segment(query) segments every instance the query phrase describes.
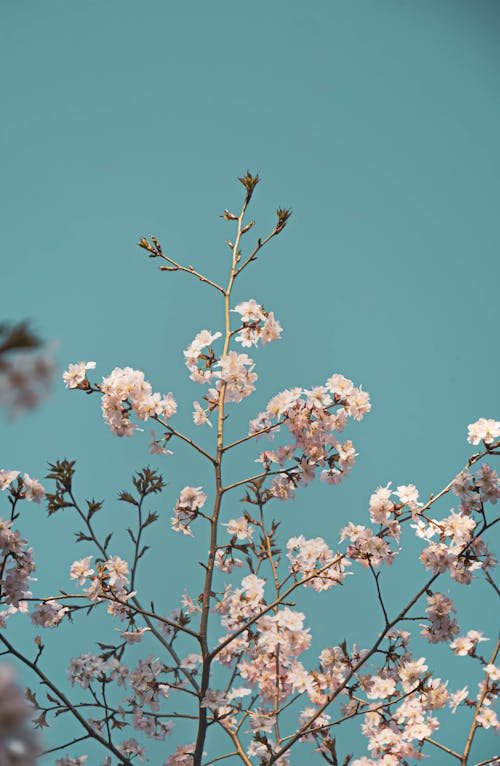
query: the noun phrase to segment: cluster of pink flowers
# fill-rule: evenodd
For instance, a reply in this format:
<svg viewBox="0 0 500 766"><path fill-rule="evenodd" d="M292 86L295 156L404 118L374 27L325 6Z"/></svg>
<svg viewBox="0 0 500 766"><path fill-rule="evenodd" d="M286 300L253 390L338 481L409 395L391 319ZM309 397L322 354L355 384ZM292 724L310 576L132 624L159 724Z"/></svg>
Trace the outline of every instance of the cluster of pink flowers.
<svg viewBox="0 0 500 766"><path fill-rule="evenodd" d="M497 473L488 463L484 463L477 471L474 476L470 471L465 470L458 474L453 483L453 491L460 499L460 510L466 514L481 510L482 504L487 503L495 504L500 497L500 481Z"/></svg>
<svg viewBox="0 0 500 766"><path fill-rule="evenodd" d="M253 372L254 366L253 360L246 354L240 354L234 351L230 351L227 355L221 357L218 363L220 368L219 373L220 377L216 385L218 391L224 382L225 386L225 401L230 402L239 402L244 398L249 396L255 389L254 383L257 379L257 374Z"/></svg>
<svg viewBox="0 0 500 766"><path fill-rule="evenodd" d="M97 656L90 653L86 653L71 659L68 670L68 674L71 681L72 685L78 684L82 689L88 689L91 683L100 680L106 670L107 665L100 656Z"/></svg>
<svg viewBox="0 0 500 766"><path fill-rule="evenodd" d="M0 519L0 590L4 603L8 605L8 609L0 613L0 627L5 628L5 622L9 615L17 611L27 611L27 604L25 599L31 595L29 583L35 569L35 565L32 548L27 547L28 541L22 538L17 530L12 530L12 522Z"/></svg>
<svg viewBox="0 0 500 766"><path fill-rule="evenodd" d="M425 637L430 643L438 643L452 640L454 636L458 634L459 628L457 621L452 615L456 611L451 600L447 597L440 593L436 593L427 596L427 612L430 625L422 625L421 635Z"/></svg>
<svg viewBox="0 0 500 766"><path fill-rule="evenodd" d="M450 699L446 683L425 673L428 669L424 658L414 659L406 647L410 636L408 632L393 630L388 636L394 641L392 649L384 668L373 676L359 677L361 687L365 689L367 700L390 700L393 707L385 709L377 705L375 709L368 707L362 730L368 740L368 749L373 757L361 757L352 762L357 766L398 766L409 759L421 760L420 748L423 740L431 736L440 725L433 712L444 707ZM346 713L353 705L353 700L345 708ZM400 649L396 649L399 643Z"/></svg>
<svg viewBox="0 0 500 766"><path fill-rule="evenodd" d="M459 636L450 643L450 647L457 656L464 656L474 654L477 646L479 642L490 640L481 635L483 634L478 631L474 630L469 630L465 636Z"/></svg>
<svg viewBox="0 0 500 766"><path fill-rule="evenodd" d="M239 676L249 685L250 689L255 689L264 704L272 704L277 694L281 703L294 693L313 693L314 679L297 658L310 646L311 638L309 629L304 628L304 614L288 607L284 607L260 616L251 628L242 632L225 646L217 655L220 662L229 665L238 657ZM260 613L265 606L264 593L265 580L252 574L243 578L240 588L234 590L228 585L216 608L222 614L222 623L229 631L228 636ZM250 721L251 731L258 732L265 728L270 712L264 707L258 716L252 716ZM215 696L209 706L220 714L220 708L231 703L235 696L221 696L218 704ZM243 689L238 692L238 697L248 694L250 690Z"/></svg>
<svg viewBox="0 0 500 766"><path fill-rule="evenodd" d="M421 553L420 558L426 569L438 573L449 571L452 578L461 583L468 584L472 581L473 573L481 568L486 571L496 563L481 536L477 534L478 525L483 522L484 505L489 502L495 505L500 495L500 484L497 474L488 464L483 464L474 475L470 470L465 470L458 474L452 484L452 490L460 499L460 507L458 512L451 510L449 515L441 520L420 516L414 525L416 536L430 543ZM439 541L429 542L437 536Z"/></svg>
<svg viewBox="0 0 500 766"><path fill-rule="evenodd" d="M253 298L237 305L233 311L241 315L242 327L236 334L235 340L245 347L257 346L260 339L263 345L280 338L282 329L279 323L275 318L273 312L266 312L262 306L257 303Z"/></svg>
<svg viewBox="0 0 500 766"><path fill-rule="evenodd" d="M130 420L129 413L131 409L140 420L147 421L150 417L162 416L168 419L177 411L177 405L171 393L164 396L158 393L153 393L151 385L144 378L143 372L128 367L124 368L115 368L109 377L103 379L100 389L104 395L102 399L102 410L104 418L112 432L120 436L130 436L137 427Z"/></svg>
<svg viewBox="0 0 500 766"><path fill-rule="evenodd" d="M232 585L227 585L223 594L216 607L217 611L222 615L222 625L231 632L239 628L241 624L254 617L260 612L264 603L264 595L265 579L257 577L254 573L242 578L241 587L233 590ZM228 646L228 661L238 654L237 642L232 642Z"/></svg>
<svg viewBox="0 0 500 766"><path fill-rule="evenodd" d="M225 394L224 398L226 402L239 402L244 398L250 395L255 388L254 384L257 379L257 374L253 372L254 364L247 354L239 354L233 351L218 358L211 347L211 343L222 335L218 332L213 334L206 330L202 330L195 338L188 348L184 352L191 379L200 383L207 383L215 379L215 388L209 389L206 399L209 405L208 411L201 406L196 400L193 404L194 408L193 417L195 425L207 424L212 426L207 414L218 406L221 388L225 385ZM207 352L203 350L210 346Z"/></svg>
<svg viewBox="0 0 500 766"><path fill-rule="evenodd" d="M261 454L259 459L268 470L274 463L284 468L287 462L292 461L296 464L283 475L274 480L271 491L274 496L280 499L292 499L297 483L305 486L314 478L317 468L321 468L321 480L331 484L338 484L353 466L356 453L351 440L341 444L334 432L342 432L349 416L359 421L371 409L369 394L338 373L329 377L324 386L319 386L310 390L299 388L287 389L272 398L263 412L250 422L250 434L267 433L270 439L283 423L287 426L293 441L274 450L267 450Z"/></svg>
<svg viewBox="0 0 500 766"><path fill-rule="evenodd" d="M169 756L163 766L192 766L193 760L193 755L195 747L194 743L186 745L180 745L176 747L175 753Z"/></svg>
<svg viewBox="0 0 500 766"><path fill-rule="evenodd" d="M108 613L118 617L122 620L127 616L126 602L133 594L128 591L129 573L129 567L127 562L119 556L115 555L98 565L98 574L95 576L95 571L90 565L91 555L73 562L70 568L70 577L83 586L90 577L90 584L84 591L89 600L95 602L105 600L109 602L107 609ZM140 631L135 641L132 636L129 642L132 643L143 637ZM128 637L122 633L125 638Z"/></svg>
<svg viewBox="0 0 500 766"><path fill-rule="evenodd" d="M447 695L445 685L441 684L440 679L436 679L434 689L429 683L429 690L424 693L412 695L395 708L391 717L377 712L371 712L366 714L362 730L368 740L368 749L376 759L363 757L352 762L352 766L398 766L407 759L420 759L420 750L418 746L425 738L431 737L439 725L437 718L431 714L433 709L442 707L446 703Z"/></svg>
<svg viewBox="0 0 500 766"><path fill-rule="evenodd" d="M42 601L31 613L31 619L32 623L41 627L48 628L56 627L61 621L65 614L69 612L69 609L58 602L53 600Z"/></svg>
<svg viewBox="0 0 500 766"><path fill-rule="evenodd" d="M307 539L302 535L289 539L287 543L288 555L290 562L290 571L295 575L301 575L301 580L305 580L304 587L310 587L319 592L329 589L335 585L342 583L347 573L344 569L351 565L344 556L337 552L336 557L322 538Z"/></svg>
<svg viewBox="0 0 500 766"><path fill-rule="evenodd" d="M482 683L479 684L479 689L475 701L470 699L468 685L449 695L449 706L454 714L460 705L472 706L477 705L478 709L476 721L482 728L487 729L493 728L496 734L500 726L495 710L493 709L498 697L498 682L500 679L500 670L494 665L489 662L484 669L487 675L487 685L485 689ZM497 762L493 761L495 766Z"/></svg>
<svg viewBox="0 0 500 766"><path fill-rule="evenodd" d="M82 362L70 364L67 370L62 374L63 381L65 382L66 388L73 389L79 388L88 389L90 386L87 376L87 370L95 369L96 365L95 361L86 362Z"/></svg>
<svg viewBox="0 0 500 766"><path fill-rule="evenodd" d="M196 487L186 486L181 492L174 508L174 515L171 520L171 526L174 531L181 532L185 535L194 536L190 526L193 521L197 518L199 512L206 502L207 496L202 491L202 487Z"/></svg>
<svg viewBox="0 0 500 766"><path fill-rule="evenodd" d="M113 433L119 436L131 436L137 425L130 420L130 412L134 412L138 420L147 421L150 417L161 416L168 419L177 411L177 405L171 393L164 396L158 393L154 393L150 383L146 381L143 372L129 367L122 368L116 367L107 378L103 378L101 385L95 389L102 393L102 410L104 419ZM95 362L81 362L69 366L68 370L63 374L63 378L68 388L80 388L86 390L90 389L90 384L87 378L86 370L95 368Z"/></svg>
<svg viewBox="0 0 500 766"><path fill-rule="evenodd" d="M478 421L468 426L468 440L470 444L477 445L482 441L487 446L492 444L500 435L500 421L496 421L491 419L480 418Z"/></svg>
<svg viewBox="0 0 500 766"><path fill-rule="evenodd" d="M244 398L250 395L255 389L255 382L258 376L253 371L255 366L253 360L246 354L241 354L231 350L227 355L222 356L218 359L212 356L209 368L201 371L196 366L195 371L191 376L198 382L203 383L215 378L215 388L210 389L206 398L212 410L218 405L222 384L225 383L225 402L239 402ZM193 416L195 424L200 425L209 422L205 412L198 402L194 402L195 409Z"/></svg>
<svg viewBox="0 0 500 766"><path fill-rule="evenodd" d="M396 510L406 507L411 511L412 517L416 517L422 504L418 501L419 493L416 487L412 484L398 486L396 490L390 490L390 483L383 487L378 487L376 491L371 495L369 503L369 513L372 522L376 524L387 524ZM396 509L396 504L391 498L392 494L396 495L399 501Z"/></svg>
<svg viewBox="0 0 500 766"><path fill-rule="evenodd" d="M149 706L151 710L157 712L160 708L159 701L160 697L167 698L169 693L169 689L168 684L159 681L160 676L164 669L164 666L159 659L150 655L143 660L139 660L137 667L129 673L128 678L129 685L134 694L134 704L138 704L141 707L145 705Z"/></svg>
<svg viewBox="0 0 500 766"><path fill-rule="evenodd" d="M20 483L20 498L24 499L30 502L40 503L45 494L44 488L38 480L31 478L26 472L21 479L19 471L14 470L0 469L0 490L5 491L18 479Z"/></svg>
<svg viewBox="0 0 500 766"><path fill-rule="evenodd" d="M161 676L165 669L163 663L151 655L139 661L135 668L130 669L115 657L105 660L100 656L86 653L71 660L68 672L72 685L78 684L82 689L88 689L95 683L109 682L113 681L119 686L128 687L131 693L122 700L130 707L121 709L122 717L129 715L128 710L132 711L132 723L135 729L144 732L149 738L162 739L170 735L173 727L171 722L162 720L143 710L146 706L154 713L160 710L160 700L169 696L169 685L161 680Z"/></svg>
<svg viewBox="0 0 500 766"><path fill-rule="evenodd" d="M194 381L202 384L210 382L214 376L213 366L217 359L212 348L212 343L221 337L221 332L212 333L208 330L202 330L196 336L192 342L184 352L185 362L187 367L191 374L190 378Z"/></svg>
<svg viewBox="0 0 500 766"><path fill-rule="evenodd" d="M341 530L341 542L345 540L349 540L351 544L347 547L346 556L353 560L358 561L363 567L368 568L370 565L377 568L384 563L390 565L394 562L394 557L398 551L391 549L390 545L384 538L384 531L374 534L373 530L362 525L356 525L351 522ZM394 536L397 541L399 532L399 525L396 523L391 529L393 538Z"/></svg>

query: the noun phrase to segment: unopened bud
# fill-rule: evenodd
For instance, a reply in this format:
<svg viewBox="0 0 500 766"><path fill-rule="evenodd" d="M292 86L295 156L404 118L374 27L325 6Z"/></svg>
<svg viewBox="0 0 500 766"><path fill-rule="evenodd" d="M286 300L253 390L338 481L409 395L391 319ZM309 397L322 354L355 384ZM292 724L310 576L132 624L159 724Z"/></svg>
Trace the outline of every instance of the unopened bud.
<svg viewBox="0 0 500 766"><path fill-rule="evenodd" d="M219 217L223 218L225 220L238 220L238 217L235 215L231 213L226 209L225 208L224 214Z"/></svg>

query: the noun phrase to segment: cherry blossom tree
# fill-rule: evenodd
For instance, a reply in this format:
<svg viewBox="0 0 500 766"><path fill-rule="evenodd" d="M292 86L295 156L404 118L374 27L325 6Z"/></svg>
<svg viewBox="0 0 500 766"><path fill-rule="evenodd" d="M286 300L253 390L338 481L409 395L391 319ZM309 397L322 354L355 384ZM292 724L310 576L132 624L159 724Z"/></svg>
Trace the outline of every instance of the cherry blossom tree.
<svg viewBox="0 0 500 766"><path fill-rule="evenodd" d="M499 728L493 705L498 693L498 641L476 629L462 630L453 600L446 594L448 580L473 588L483 582L498 595L492 572L496 562L487 545L500 492L500 481L489 461L500 453L500 421L482 418L468 427L468 442L476 448L464 468L426 499L413 484L376 487L368 501L365 525L344 519L332 541L314 535L314 529L283 541L278 533L282 506L316 478L332 487L347 479L357 456L352 440L341 435L371 411L370 395L344 375L330 369L312 390L295 387L276 393L239 438L228 440L226 422L230 411L254 392L259 377L250 353L279 339L283 329L276 316L253 298L234 303L233 290L267 245L286 228L291 211L278 208L274 228L245 250L254 228L246 213L260 178L249 173L240 178L245 197L239 214L224 210L223 218L234 227L227 281L224 285L168 256L154 236L138 243L168 276L183 272L217 293L223 305L223 326L200 330L184 353L187 371L202 393L193 404L193 429L188 435L176 427L177 402L172 393L157 393L140 370L116 367L97 382L94 361L72 363L63 376L66 387L100 400L104 421L116 437L143 438L141 424L150 421L150 451L169 460L176 442L206 461L213 476L210 488L194 482L181 490L172 510L170 540L150 533L159 520L158 496L166 486L160 473L148 467L138 471L119 498L135 514L128 550L115 549L112 531L101 537L95 521L104 514L103 502L78 498L74 483L75 463L67 459L51 463L47 486L16 469L0 470L0 489L5 492L9 513L0 521L2 629L0 639L4 654L32 673L42 686L27 691L34 727L43 728L71 718L79 732L44 753L55 753L57 766L75 766L86 763L85 744L100 747L104 764L129 764L147 759L151 742L164 742L163 766L206 766L218 762L286 766L293 763L298 744L315 762L356 766L398 766L438 753L464 766L500 762L496 755L474 761L473 744L487 731ZM25 502L47 503L49 515L72 512L81 525L76 538L86 553L70 565L71 588L48 594L32 593L35 564L32 547L15 526ZM352 577L365 577L378 602L380 624L368 626L362 647L338 637L311 658L311 630L295 599L314 590L333 609L338 589ZM168 548L177 535L206 539L209 553L200 564L200 595L187 594L167 615L157 608L141 581L141 566L152 542ZM72 689L43 670L43 650L53 628L98 613L102 632L94 649L73 657L68 671ZM407 589L396 612L388 608L380 573L403 554L403 535L409 535L420 544L421 580ZM26 726L27 710L17 693L7 694L8 723L16 732L6 763L34 763L34 732ZM433 654L438 644L470 662L471 683L459 690L434 667ZM336 731L358 719L370 755L338 752ZM7 625L18 614L41 629L31 656L20 649ZM460 708L468 710L468 727L452 744L439 738L440 715ZM252 448L257 467L228 479L222 465L229 452L237 456L243 445ZM179 722L192 736L170 747L168 739ZM212 449L201 446L197 429L211 429ZM428 643L427 657L413 653L416 640ZM0 729L4 707L2 685L12 684L0 674ZM242 512L229 517L225 510L242 498ZM458 510L445 506L451 496Z"/></svg>

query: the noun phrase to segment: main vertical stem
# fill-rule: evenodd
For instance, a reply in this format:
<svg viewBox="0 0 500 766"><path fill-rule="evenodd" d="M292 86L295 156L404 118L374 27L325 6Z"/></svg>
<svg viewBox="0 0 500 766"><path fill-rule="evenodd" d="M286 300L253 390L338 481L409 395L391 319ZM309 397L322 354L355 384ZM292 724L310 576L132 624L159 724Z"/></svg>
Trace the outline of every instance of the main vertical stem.
<svg viewBox="0 0 500 766"><path fill-rule="evenodd" d="M225 401L226 383L222 381L219 395L216 460L214 464L215 472L215 496L213 512L210 521L210 546L204 584L200 628L200 637L202 657L202 667L199 696L198 730L193 759L193 766L201 766L203 751L207 730L207 708L202 707L202 701L209 687L211 660L208 644L208 621L211 603L212 591L212 585L217 545L218 522L223 492L221 469L223 451L223 437L225 413ZM245 212L251 195L248 191L237 224L237 235L233 246L231 270L228 285L224 292L225 310L225 338L222 356L227 356L231 336L230 315L230 299L236 273L236 268Z"/></svg>
<svg viewBox="0 0 500 766"><path fill-rule="evenodd" d="M477 718L485 699L488 689L490 681L488 674L487 673L475 707L472 724L471 725L463 753L460 757L461 766L467 766L468 760L472 746L473 741L478 725ZM500 650L500 639L498 639L492 656L490 660L490 664L494 664L497 656Z"/></svg>

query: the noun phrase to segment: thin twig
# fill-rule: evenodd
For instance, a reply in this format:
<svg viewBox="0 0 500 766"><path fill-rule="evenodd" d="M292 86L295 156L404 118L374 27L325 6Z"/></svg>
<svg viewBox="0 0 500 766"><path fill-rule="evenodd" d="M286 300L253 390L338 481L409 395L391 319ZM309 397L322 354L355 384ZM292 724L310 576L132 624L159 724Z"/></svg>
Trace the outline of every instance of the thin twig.
<svg viewBox="0 0 500 766"><path fill-rule="evenodd" d="M204 283L208 284L216 289L224 295L224 288L195 270L192 266L185 267L163 253L156 252L154 257L159 257L171 264L172 268L166 267L160 267L160 270L165 271L180 271L188 273L197 278Z"/></svg>

